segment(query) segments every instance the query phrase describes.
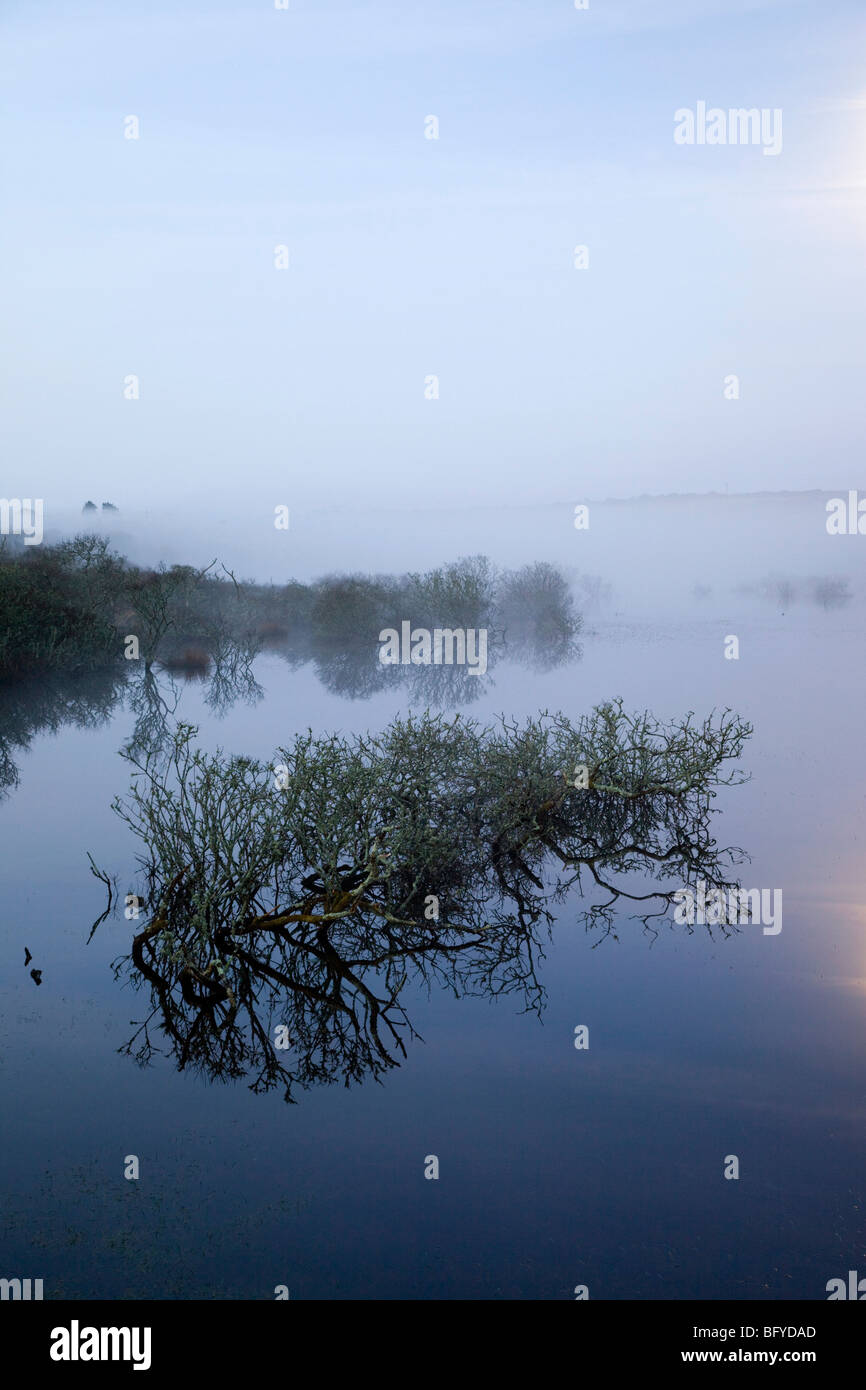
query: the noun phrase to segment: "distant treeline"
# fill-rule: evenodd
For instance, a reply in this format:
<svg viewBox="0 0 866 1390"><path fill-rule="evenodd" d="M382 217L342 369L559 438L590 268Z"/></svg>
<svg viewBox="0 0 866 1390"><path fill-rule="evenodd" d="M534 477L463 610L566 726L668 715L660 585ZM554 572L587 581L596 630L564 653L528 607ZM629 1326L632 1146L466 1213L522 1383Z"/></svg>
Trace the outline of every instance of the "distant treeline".
<svg viewBox="0 0 866 1390"><path fill-rule="evenodd" d="M776 574L765 577L757 582L742 586L739 592L771 602L783 608L789 607L798 602L810 602L827 610L846 606L853 596L847 579L834 576L814 576L804 579Z"/></svg>
<svg viewBox="0 0 866 1390"><path fill-rule="evenodd" d="M554 566L542 561L514 571L496 569L483 555L462 559L427 572L397 575L332 574L308 584L263 585L240 580L216 562L202 570L185 565L147 569L133 565L112 549L105 537L82 535L52 546L26 547L0 543L0 679L7 680L53 672L72 674L103 669L134 653L146 666L157 664L176 671L206 671L234 646L248 658L263 648L280 651L293 665L308 661L331 662L341 654L375 656L379 632L407 620L419 627L489 628L493 642L517 655L527 652L551 665L566 658L582 625L567 578ZM588 597L593 585L582 586Z"/></svg>

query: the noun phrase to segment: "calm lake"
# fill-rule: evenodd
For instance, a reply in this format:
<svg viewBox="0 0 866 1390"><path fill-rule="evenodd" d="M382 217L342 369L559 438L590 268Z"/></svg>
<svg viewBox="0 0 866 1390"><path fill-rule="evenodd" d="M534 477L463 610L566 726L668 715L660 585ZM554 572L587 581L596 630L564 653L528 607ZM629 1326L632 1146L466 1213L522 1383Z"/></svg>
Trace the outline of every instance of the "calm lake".
<svg viewBox="0 0 866 1390"><path fill-rule="evenodd" d="M755 725L742 761L752 780L719 796L716 838L750 854L738 875L743 885L784 891L783 930L773 936L750 924L729 938L664 922L655 940L622 911L615 935L600 940L579 923L580 902L562 904L537 975L547 994L541 1020L516 998L461 998L408 984L401 1000L421 1040L384 1079L298 1089L295 1103L182 1071L165 1055L143 1068L120 1052L149 1006L110 965L128 952L133 927L122 915L139 847L110 804L130 783L119 750L134 728L128 701L119 701L94 728L57 720L14 754L21 776L0 805L2 920L3 1254L4 1271L45 1280L45 1298L271 1299L280 1284L296 1299L570 1299L585 1284L592 1299L824 1299L827 1280L866 1267L866 1181L863 1164L866 1036L866 742L863 717L864 623L860 599L836 612L805 603L786 608L725 594L701 603L686 598L698 571L687 570L681 605L613 601L586 615L581 658L553 671L499 663L470 707L475 717L582 711L613 695L664 718L729 706ZM310 665L293 669L273 651L254 664L262 694L213 710L206 682L179 683L176 716L199 726L202 745L267 759L298 730L378 730L407 705L399 687L351 701L328 691ZM90 873L87 854L117 878L121 909L87 938L105 903L105 888ZM722 655L727 634L739 635L739 660ZM138 1181L123 1178L127 1155L139 1158ZM424 1179L427 1156L439 1158L439 1180ZM589 1027L589 1048L574 1048L577 1026ZM739 1180L724 1178L729 1155L739 1158Z"/></svg>

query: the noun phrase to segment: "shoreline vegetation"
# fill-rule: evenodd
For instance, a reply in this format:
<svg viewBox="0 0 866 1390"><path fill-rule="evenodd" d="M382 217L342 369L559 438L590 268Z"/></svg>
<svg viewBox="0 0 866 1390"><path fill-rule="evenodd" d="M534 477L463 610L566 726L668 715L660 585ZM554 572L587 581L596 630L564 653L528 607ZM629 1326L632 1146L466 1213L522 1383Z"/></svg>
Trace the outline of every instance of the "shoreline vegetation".
<svg viewBox="0 0 866 1390"><path fill-rule="evenodd" d="M324 688L345 699L362 700L398 686L409 703L426 707L469 704L491 685L491 668L506 657L537 670L549 670L581 658L577 636L583 624L566 577L544 561L514 571L496 570L483 555L460 560L421 574L388 575L331 574L310 583L260 584L241 580L215 562L203 569L180 565L143 570L110 549L106 537L82 535L49 547L17 547L0 537L0 799L19 782L18 756L41 730L104 725L121 703L135 716L129 746L136 752L163 746L170 737L180 698L179 682L201 682L204 705L219 716L238 700L253 705L265 694L254 673L255 658L268 651L294 671L309 665ZM380 632L410 614L420 624L488 629L489 651L484 675L467 665L384 665L380 659ZM589 607L605 596L601 580L582 574L575 585Z"/></svg>
<svg viewBox="0 0 866 1390"><path fill-rule="evenodd" d="M184 564L147 570L125 560L103 536L79 535L54 545L28 549L0 540L0 684L56 672L71 676L105 670L131 659L193 678L205 676L224 659L229 645L247 662L263 650L276 650L294 666L317 660L338 668L341 652L352 666L362 653L377 657L379 632L406 619L421 627L485 628L497 650L550 667L580 655L575 641L582 625L567 579L556 566L541 561L514 571L497 570L485 556L472 556L424 573L398 575L331 574L307 584L293 580L281 585L242 581L216 561L202 570ZM599 583L585 575L583 582L588 600L598 594ZM342 693L353 694L351 679Z"/></svg>

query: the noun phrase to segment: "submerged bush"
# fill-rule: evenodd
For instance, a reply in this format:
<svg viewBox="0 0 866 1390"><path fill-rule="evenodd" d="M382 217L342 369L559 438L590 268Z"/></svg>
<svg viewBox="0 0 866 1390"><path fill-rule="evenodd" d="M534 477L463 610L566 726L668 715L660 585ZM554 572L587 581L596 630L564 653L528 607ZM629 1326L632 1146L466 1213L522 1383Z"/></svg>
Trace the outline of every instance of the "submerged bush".
<svg viewBox="0 0 866 1390"><path fill-rule="evenodd" d="M716 789L745 780L736 765L751 727L728 711L699 723L691 716L668 725L612 701L574 723L561 714L487 725L443 716L397 719L380 734L299 736L268 765L250 758L207 754L194 745L195 729L180 725L168 758L129 756L135 770L131 792L114 807L138 838L148 914L119 969L152 988L153 1012L127 1050L145 1061L154 1049L147 1030L154 1019L181 1066L197 1066L215 1077L254 1074L253 1089L319 1080L350 1079L394 1065L408 1022L398 997L409 978L438 979L455 992L522 993L530 1008L538 1005L536 926L553 922L552 906L574 891L591 899L580 914L586 925L614 931L617 904L630 902L646 927L666 913L678 888L702 880L710 888L729 889L728 868L743 852L718 847L710 830ZM279 1024L292 1037L293 1059L273 1052L273 1028Z"/></svg>

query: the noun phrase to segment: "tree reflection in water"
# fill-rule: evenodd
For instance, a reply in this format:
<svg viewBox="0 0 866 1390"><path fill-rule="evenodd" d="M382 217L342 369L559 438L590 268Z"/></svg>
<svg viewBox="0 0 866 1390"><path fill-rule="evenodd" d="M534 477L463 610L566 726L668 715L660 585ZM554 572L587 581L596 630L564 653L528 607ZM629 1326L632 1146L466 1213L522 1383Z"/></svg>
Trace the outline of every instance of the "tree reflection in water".
<svg viewBox="0 0 866 1390"><path fill-rule="evenodd" d="M255 1093L280 1086L287 1101L299 1087L380 1077L403 1058L414 1031L402 1000L409 985L443 986L457 995L513 995L525 1010L541 1011L544 995L535 970L556 909L572 893L582 900L577 917L586 927L614 933L619 908L626 903L648 931L668 910L678 888L703 880L709 888L731 889L730 867L746 857L740 849L719 849L711 830L716 789L746 780L736 764L752 728L730 712L665 724L612 701L572 724L562 713L488 726L429 713L392 722L383 732L352 737L302 735L270 764L198 750L193 727L181 724L163 754L126 752L134 770L131 792L113 805L140 841L144 901L153 908L114 971L150 994L150 1012L123 1050L145 1065L164 1045L177 1066L216 1080L247 1078Z"/></svg>

